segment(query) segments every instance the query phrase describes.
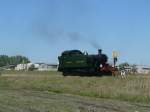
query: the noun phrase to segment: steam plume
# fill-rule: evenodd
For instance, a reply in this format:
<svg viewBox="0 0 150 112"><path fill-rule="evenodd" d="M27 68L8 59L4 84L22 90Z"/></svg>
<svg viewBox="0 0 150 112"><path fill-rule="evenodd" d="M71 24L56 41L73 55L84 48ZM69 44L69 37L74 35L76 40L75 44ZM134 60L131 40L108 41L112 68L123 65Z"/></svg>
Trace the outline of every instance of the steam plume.
<svg viewBox="0 0 150 112"><path fill-rule="evenodd" d="M54 29L50 28L50 26L45 22L39 22L35 24L33 24L32 29L32 31L33 35L34 35L39 38L42 38L42 40L47 40L45 41L53 43L54 41L56 42L60 40L65 38L70 40L72 42L78 42L90 44L93 48L97 49L101 48L101 47L97 41L93 39L94 40L87 39L89 38L85 38L83 35L82 36L80 32L69 32L65 31L62 29L56 29L52 28Z"/></svg>

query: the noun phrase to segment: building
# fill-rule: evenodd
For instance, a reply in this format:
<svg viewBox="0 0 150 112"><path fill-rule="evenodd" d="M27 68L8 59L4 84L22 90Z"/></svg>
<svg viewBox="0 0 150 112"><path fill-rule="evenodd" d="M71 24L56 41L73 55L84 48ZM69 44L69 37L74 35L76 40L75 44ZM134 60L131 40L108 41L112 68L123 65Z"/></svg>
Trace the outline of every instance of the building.
<svg viewBox="0 0 150 112"><path fill-rule="evenodd" d="M35 67L32 69L39 71L57 71L58 65L56 64L52 64L38 63L33 64L35 63L28 63L26 64L18 64L15 68L15 70L19 70L17 71L22 70L28 70L26 71L30 70L31 67Z"/></svg>
<svg viewBox="0 0 150 112"><path fill-rule="evenodd" d="M146 74L150 73L150 66L142 65L136 65L137 71L137 73L142 74Z"/></svg>
<svg viewBox="0 0 150 112"><path fill-rule="evenodd" d="M15 70L19 70L17 71L22 70L29 70L29 68L33 65L35 64L32 63L29 63L25 64L18 64L15 68Z"/></svg>
<svg viewBox="0 0 150 112"><path fill-rule="evenodd" d="M27 64L18 64L15 68L15 70L19 71L22 70L26 70L27 66Z"/></svg>
<svg viewBox="0 0 150 112"><path fill-rule="evenodd" d="M36 70L41 71L57 71L58 65L56 64L50 64L40 63L38 69Z"/></svg>
<svg viewBox="0 0 150 112"><path fill-rule="evenodd" d="M124 68L127 73L132 73L133 69L133 67L131 66L125 66Z"/></svg>

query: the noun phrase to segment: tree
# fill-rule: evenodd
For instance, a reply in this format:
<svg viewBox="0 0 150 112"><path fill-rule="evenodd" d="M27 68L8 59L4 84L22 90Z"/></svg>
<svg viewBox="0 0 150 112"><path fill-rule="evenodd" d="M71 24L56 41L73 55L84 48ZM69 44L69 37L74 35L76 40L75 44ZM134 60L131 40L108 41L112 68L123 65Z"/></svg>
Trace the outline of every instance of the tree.
<svg viewBox="0 0 150 112"><path fill-rule="evenodd" d="M32 64L28 69L29 71L33 71L35 68L34 64Z"/></svg>
<svg viewBox="0 0 150 112"><path fill-rule="evenodd" d="M0 55L0 67L5 66L9 64L9 57L6 55Z"/></svg>
<svg viewBox="0 0 150 112"><path fill-rule="evenodd" d="M11 56L10 59L10 64L13 65L21 64L25 64L30 62L28 58L23 56L18 55L16 56Z"/></svg>
<svg viewBox="0 0 150 112"><path fill-rule="evenodd" d="M0 55L0 67L11 65L15 65L16 66L18 64L24 63L25 64L30 62L28 58L23 56L18 56L20 55L16 56L12 56L10 57L6 55Z"/></svg>

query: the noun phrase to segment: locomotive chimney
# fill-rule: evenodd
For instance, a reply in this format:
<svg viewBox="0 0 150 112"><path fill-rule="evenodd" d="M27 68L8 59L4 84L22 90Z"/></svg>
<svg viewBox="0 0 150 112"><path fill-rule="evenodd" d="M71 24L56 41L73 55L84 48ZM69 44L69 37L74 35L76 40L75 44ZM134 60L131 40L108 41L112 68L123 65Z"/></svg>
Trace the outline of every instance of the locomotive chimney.
<svg viewBox="0 0 150 112"><path fill-rule="evenodd" d="M98 55L101 55L102 54L102 50L100 49L98 49Z"/></svg>

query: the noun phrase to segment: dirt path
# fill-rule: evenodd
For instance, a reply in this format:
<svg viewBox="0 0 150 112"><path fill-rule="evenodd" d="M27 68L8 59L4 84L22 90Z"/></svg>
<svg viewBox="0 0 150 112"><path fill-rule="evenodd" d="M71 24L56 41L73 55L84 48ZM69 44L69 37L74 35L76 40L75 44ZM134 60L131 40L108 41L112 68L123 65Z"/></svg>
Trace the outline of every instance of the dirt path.
<svg viewBox="0 0 150 112"><path fill-rule="evenodd" d="M33 91L29 91L19 90L21 91L13 90L0 90L0 112L149 112L150 110L150 106L142 104L136 104L124 102L109 100L99 99L84 97L70 95L58 94L46 92Z"/></svg>

